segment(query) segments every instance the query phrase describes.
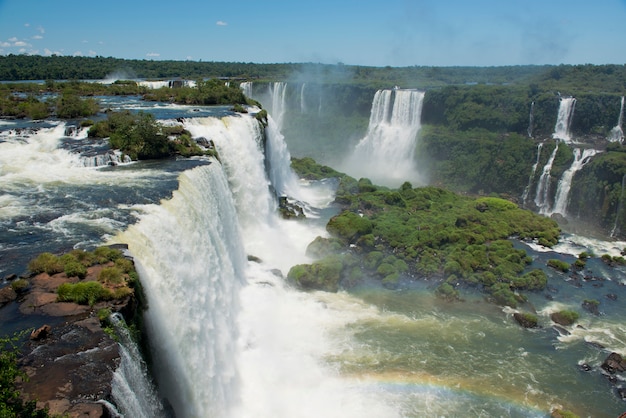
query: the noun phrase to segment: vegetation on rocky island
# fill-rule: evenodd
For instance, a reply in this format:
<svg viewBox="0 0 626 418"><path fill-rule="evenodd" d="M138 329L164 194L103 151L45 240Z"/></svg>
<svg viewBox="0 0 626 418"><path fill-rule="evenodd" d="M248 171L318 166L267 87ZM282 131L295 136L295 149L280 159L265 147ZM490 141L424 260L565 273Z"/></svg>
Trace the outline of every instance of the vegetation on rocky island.
<svg viewBox="0 0 626 418"><path fill-rule="evenodd" d="M128 111L121 112L110 112L106 120L95 123L88 131L88 137L108 138L111 148L118 149L134 160L154 159L177 155L187 157L199 155L207 155L216 156L215 148L202 148L191 137L190 133L179 126L168 127L160 124L151 113L140 112L135 114Z"/></svg>
<svg viewBox="0 0 626 418"><path fill-rule="evenodd" d="M64 273L69 278L76 277L79 281L75 283L62 283L57 290L59 301L93 305L99 301L121 299L134 293L134 288L139 285L138 278L133 262L125 258L120 250L104 246L96 249L92 252L81 250L75 250L59 256L46 252L39 255L28 264L29 271L34 274L45 273L49 275ZM104 265L96 280L85 280L88 268L96 265Z"/></svg>
<svg viewBox="0 0 626 418"><path fill-rule="evenodd" d="M423 279L435 282L439 287L438 294L446 298L457 298L456 290L468 286L482 288L499 304L514 306L523 299L519 292L544 289L547 282L546 274L540 269L527 270L531 260L523 249L516 249L510 238L535 241L545 246L554 246L561 232L555 221L520 208L515 203L496 197L472 198L434 187L414 188L408 181L396 190L374 185L367 179L356 180L342 174L336 199L344 210L328 222L327 229L333 238L318 238L309 247L309 255L321 257L314 264L294 266L288 274L289 279L303 288L332 290L341 285L348 287L355 284L365 276L375 278L388 287L396 287L402 278L413 280ZM315 177L324 172L335 173L332 169L317 166L309 159L302 161L295 159L293 166L301 177ZM308 168L310 172L301 171Z"/></svg>

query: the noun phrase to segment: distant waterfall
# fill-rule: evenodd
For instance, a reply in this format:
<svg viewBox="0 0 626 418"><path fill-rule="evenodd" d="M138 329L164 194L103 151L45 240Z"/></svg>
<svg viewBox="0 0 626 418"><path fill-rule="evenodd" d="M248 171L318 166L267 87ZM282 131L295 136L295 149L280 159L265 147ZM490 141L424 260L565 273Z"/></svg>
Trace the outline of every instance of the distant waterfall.
<svg viewBox="0 0 626 418"><path fill-rule="evenodd" d="M572 97L567 98L561 98L560 101L556 124L552 136L553 138L562 140L567 143L571 142L570 132L570 128L574 113L576 99Z"/></svg>
<svg viewBox="0 0 626 418"><path fill-rule="evenodd" d="M563 216L567 216L567 209L569 193L571 188L571 183L574 175L588 163L593 155L597 154L599 152L594 149L586 149L582 151L577 147L574 151L574 160L571 165L563 174L559 181L555 198L554 208L548 213L550 214L557 213Z"/></svg>
<svg viewBox="0 0 626 418"><path fill-rule="evenodd" d="M527 130L528 137L532 138L533 131L534 115L534 109L535 103L534 100L531 104L529 114L529 124Z"/></svg>
<svg viewBox="0 0 626 418"><path fill-rule="evenodd" d="M608 141L613 142L623 142L624 140L623 124L624 102L624 96L621 97L621 102L617 125L613 127L607 138Z"/></svg>
<svg viewBox="0 0 626 418"><path fill-rule="evenodd" d="M623 206L624 193L626 186L626 175L624 175L622 179L621 191L616 212L614 225L609 236L614 237L621 231L618 229L620 216Z"/></svg>
<svg viewBox="0 0 626 418"><path fill-rule="evenodd" d="M306 106L305 95L304 96L305 91L306 83L304 83L301 85L300 92L300 111L303 115L304 114L307 112Z"/></svg>
<svg viewBox="0 0 626 418"><path fill-rule="evenodd" d="M556 156L559 146L558 140L554 149L547 163L543 168L538 184L534 201L539 209L540 213L544 214L548 210L549 202L548 198L549 194L550 178L550 174L554 160Z"/></svg>
<svg viewBox="0 0 626 418"><path fill-rule="evenodd" d="M374 183L399 186L403 181L411 181L420 182L420 177L416 168L414 158L417 135L421 126L421 116L424 92L413 90L394 90L378 90L373 100L367 135L357 145L353 154L346 163L346 171L355 177L365 177L371 179Z"/></svg>
<svg viewBox="0 0 626 418"><path fill-rule="evenodd" d="M120 346L121 362L113 377L112 388L112 395L118 408L126 417L147 418L154 418L165 417L164 408L148 373L147 367L137 346L132 339L122 316L118 313L113 313L110 318L115 328L119 341Z"/></svg>
<svg viewBox="0 0 626 418"><path fill-rule="evenodd" d="M525 204L526 202L537 170L540 159L541 152L543 145L543 143L539 143L537 147L537 155L536 160L532 167L530 177L529 175L529 180L528 184L525 189L522 196L522 203Z"/></svg>
<svg viewBox="0 0 626 418"><path fill-rule="evenodd" d="M288 196L296 199L301 200L299 184L299 179L291 168L291 156L283 136L273 119L270 115L268 118L268 125L266 129L266 157L269 167L269 179L278 196Z"/></svg>
<svg viewBox="0 0 626 418"><path fill-rule="evenodd" d="M252 98L252 82L242 82L240 85L240 87L245 96L249 98Z"/></svg>
<svg viewBox="0 0 626 418"><path fill-rule="evenodd" d="M287 82L272 82L269 86L269 93L271 101L271 107L269 112L272 116L280 129L282 128L286 109L286 98Z"/></svg>

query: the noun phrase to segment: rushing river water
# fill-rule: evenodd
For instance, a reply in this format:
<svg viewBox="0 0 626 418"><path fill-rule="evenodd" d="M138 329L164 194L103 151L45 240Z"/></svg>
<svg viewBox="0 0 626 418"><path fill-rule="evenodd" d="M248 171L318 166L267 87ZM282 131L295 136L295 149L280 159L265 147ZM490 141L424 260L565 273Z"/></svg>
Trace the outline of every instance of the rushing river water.
<svg viewBox="0 0 626 418"><path fill-rule="evenodd" d="M155 361L154 372L161 394L179 417L433 417L447 416L514 417L547 417L555 407L570 410L581 416L617 417L626 407L599 367L612 350L626 356L626 274L622 268L610 268L595 257L588 262L587 281L549 270L549 289L531 295L525 310L537 312L542 328L529 330L519 327L512 318L514 311L485 302L481 294L467 293L463 302L447 303L433 297L432 282L403 283L397 291L366 283L346 293L300 292L288 287L282 277L292 265L310 261L305 255L306 245L318 235L326 235L324 224L335 213L332 182L295 183L288 169L288 154L277 131L268 139L278 151L265 157L258 125L251 116L231 114L227 108L191 108L147 104L135 98L106 98L106 107L149 111L168 124L185 117L183 124L195 136L214 140L222 162L200 158L135 163L104 167L87 167L79 155L67 149L87 136L85 131L66 132L66 123L26 124L0 120L0 276L23 273L30 258L43 251L61 252L74 248L90 248L107 242L126 242L135 258L150 305L146 318ZM533 267L545 268L548 258L560 258L571 263L582 250L618 255L623 245L567 235L555 252L519 243L533 258ZM307 219L301 222L278 219L269 181L297 197L307 208ZM580 319L573 327L555 328L548 315L563 308L580 312ZM585 298L600 301L598 316L580 308ZM0 312L4 321L22 321L9 307ZM273 175L265 175L265 158L272 158ZM252 254L261 262L246 259Z"/></svg>

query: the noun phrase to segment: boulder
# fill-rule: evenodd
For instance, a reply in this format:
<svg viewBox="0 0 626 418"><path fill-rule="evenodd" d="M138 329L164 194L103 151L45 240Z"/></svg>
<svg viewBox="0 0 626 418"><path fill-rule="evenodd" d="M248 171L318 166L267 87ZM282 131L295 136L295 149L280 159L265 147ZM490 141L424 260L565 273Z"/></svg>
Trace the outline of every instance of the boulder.
<svg viewBox="0 0 626 418"><path fill-rule="evenodd" d="M42 340L48 337L51 329L50 325L46 324L37 329L36 329L31 332L30 339L36 341Z"/></svg>
<svg viewBox="0 0 626 418"><path fill-rule="evenodd" d="M614 374L620 372L620 373L626 371L626 359L625 361L619 353L612 352L602 364L601 366L603 370L604 370L610 374Z"/></svg>
<svg viewBox="0 0 626 418"><path fill-rule="evenodd" d="M537 318L534 315L518 313L517 312L513 314L513 318L518 322L518 324L525 328L537 328L538 326Z"/></svg>

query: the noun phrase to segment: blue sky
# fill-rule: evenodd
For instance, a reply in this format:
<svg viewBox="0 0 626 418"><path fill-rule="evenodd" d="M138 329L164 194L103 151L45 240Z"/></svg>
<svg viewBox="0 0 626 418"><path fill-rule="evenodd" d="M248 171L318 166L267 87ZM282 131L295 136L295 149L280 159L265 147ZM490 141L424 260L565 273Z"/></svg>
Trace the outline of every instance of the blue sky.
<svg viewBox="0 0 626 418"><path fill-rule="evenodd" d="M626 0L315 0L242 0L232 1L190 0L167 1L157 0L110 0L102 2L71 0L0 0L0 54L74 55L116 57L133 59L227 61L264 63L311 62L377 66L442 66L459 65L482 66L531 64L626 64L626 47L625 43Z"/></svg>

